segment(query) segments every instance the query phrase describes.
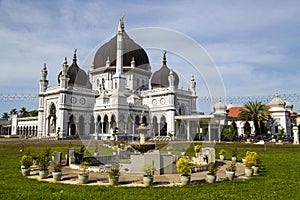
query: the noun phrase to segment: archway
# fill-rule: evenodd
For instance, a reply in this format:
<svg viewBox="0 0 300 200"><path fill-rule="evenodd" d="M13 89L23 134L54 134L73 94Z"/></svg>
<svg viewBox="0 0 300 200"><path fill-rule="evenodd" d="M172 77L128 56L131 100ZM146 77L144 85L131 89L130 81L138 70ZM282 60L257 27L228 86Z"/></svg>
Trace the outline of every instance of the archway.
<svg viewBox="0 0 300 200"><path fill-rule="evenodd" d="M68 122L69 126L69 136L75 136L76 134L76 126L74 122L75 120L74 121L74 117L72 114L69 118L69 124Z"/></svg>
<svg viewBox="0 0 300 200"><path fill-rule="evenodd" d="M104 116L103 129L103 133L108 133L108 130L109 126L108 128L109 123L108 120L108 116L106 115Z"/></svg>
<svg viewBox="0 0 300 200"><path fill-rule="evenodd" d="M155 116L154 115L152 124L153 126L153 131L155 136L158 136L158 128L157 117Z"/></svg>
<svg viewBox="0 0 300 200"><path fill-rule="evenodd" d="M91 116L90 118L90 122L89 127L90 125L89 134L94 134L95 130L94 116Z"/></svg>
<svg viewBox="0 0 300 200"><path fill-rule="evenodd" d="M82 136L85 135L85 128L84 117L82 115L79 117L78 130L78 134Z"/></svg>
<svg viewBox="0 0 300 200"><path fill-rule="evenodd" d="M251 134L251 127L249 122L247 120L244 125L244 134L245 134L248 135L246 134Z"/></svg>
<svg viewBox="0 0 300 200"><path fill-rule="evenodd" d="M167 134L167 124L165 116L162 116L160 122L161 120L160 127L160 135L162 136L166 136Z"/></svg>

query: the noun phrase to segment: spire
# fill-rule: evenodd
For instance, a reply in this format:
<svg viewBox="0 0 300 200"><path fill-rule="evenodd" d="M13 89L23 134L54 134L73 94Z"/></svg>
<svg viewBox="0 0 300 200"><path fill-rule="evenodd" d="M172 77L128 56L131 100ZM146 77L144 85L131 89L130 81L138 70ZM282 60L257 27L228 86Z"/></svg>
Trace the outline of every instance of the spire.
<svg viewBox="0 0 300 200"><path fill-rule="evenodd" d="M120 19L118 28L118 32L124 32L124 17L123 15Z"/></svg>
<svg viewBox="0 0 300 200"><path fill-rule="evenodd" d="M47 74L47 70L46 63L44 63L43 68L41 72L41 80L46 80Z"/></svg>
<svg viewBox="0 0 300 200"><path fill-rule="evenodd" d="M75 49L74 52L73 59L73 63L76 63L77 61L77 57L76 52L77 54L77 49Z"/></svg>
<svg viewBox="0 0 300 200"><path fill-rule="evenodd" d="M166 50L164 50L163 59L163 64L165 67L167 62L166 59L166 52L167 54Z"/></svg>
<svg viewBox="0 0 300 200"><path fill-rule="evenodd" d="M278 92L278 90L276 90L275 98L276 96L278 98L279 97Z"/></svg>
<svg viewBox="0 0 300 200"><path fill-rule="evenodd" d="M62 66L62 75L67 75L67 70L68 66L67 61L67 57L65 57L64 60L64 62Z"/></svg>

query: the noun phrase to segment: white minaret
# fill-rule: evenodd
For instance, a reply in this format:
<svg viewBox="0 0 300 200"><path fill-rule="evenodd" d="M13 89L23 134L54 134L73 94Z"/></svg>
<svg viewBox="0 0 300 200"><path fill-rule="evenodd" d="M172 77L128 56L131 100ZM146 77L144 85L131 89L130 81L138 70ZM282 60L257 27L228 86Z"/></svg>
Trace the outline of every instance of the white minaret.
<svg viewBox="0 0 300 200"><path fill-rule="evenodd" d="M196 89L195 88L196 84L195 80L194 75L192 75L190 83L190 88L189 89L192 93L193 96L197 95L196 94Z"/></svg>
<svg viewBox="0 0 300 200"><path fill-rule="evenodd" d="M116 65L116 72L114 76L113 77L113 89L115 92L116 93L124 92L125 91L126 83L126 78L123 73L123 42L124 24L124 20L123 22L124 17L122 17L119 22L119 24L117 34L117 46Z"/></svg>
<svg viewBox="0 0 300 200"><path fill-rule="evenodd" d="M38 129L37 134L39 137L42 136L44 124L43 115L44 117L44 94L46 91L48 86L47 73L48 73L47 70L46 64L44 64L43 69L41 71L41 78L39 82L40 86L39 93L39 100L38 117Z"/></svg>
<svg viewBox="0 0 300 200"><path fill-rule="evenodd" d="M68 84L69 78L67 74L68 65L67 63L67 59L65 56L64 62L62 66L62 73L59 78L60 78L60 89L66 89L68 88ZM75 53L76 55L76 51L75 49Z"/></svg>

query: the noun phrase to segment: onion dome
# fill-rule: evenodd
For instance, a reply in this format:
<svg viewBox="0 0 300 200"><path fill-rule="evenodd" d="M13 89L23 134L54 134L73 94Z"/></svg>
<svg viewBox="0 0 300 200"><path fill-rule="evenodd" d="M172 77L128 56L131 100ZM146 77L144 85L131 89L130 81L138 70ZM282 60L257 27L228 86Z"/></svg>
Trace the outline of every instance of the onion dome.
<svg viewBox="0 0 300 200"><path fill-rule="evenodd" d="M271 100L269 104L271 107L284 107L285 103L282 99L279 98L278 91L277 91L274 99Z"/></svg>
<svg viewBox="0 0 300 200"><path fill-rule="evenodd" d="M214 114L220 114L225 115L226 113L226 106L222 101L220 97L218 104L217 102L214 106L214 112L215 110Z"/></svg>
<svg viewBox="0 0 300 200"><path fill-rule="evenodd" d="M68 86L76 86L83 87L91 89L92 87L91 82L90 84L89 78L85 71L80 68L79 67L77 64L77 57L76 55L77 49L75 49L73 58L73 62L69 68L67 70L67 74L69 78ZM60 80L59 78L62 73L61 71L58 76L58 82L60 85Z"/></svg>
<svg viewBox="0 0 300 200"><path fill-rule="evenodd" d="M147 71L150 69L149 64L149 59L144 49L139 45L132 40L124 30L122 30L123 37L123 41L122 45L123 49L123 66L125 66L130 67L133 59L134 58L135 63L135 67L140 69L147 70ZM114 66L116 66L117 48L117 33L111 40L100 47L97 51L94 57L93 66L94 69L99 69L103 68L103 70L107 69L106 62L109 57L110 61L109 67ZM126 67L122 70L126 71ZM122 29L124 29L124 25L123 24Z"/></svg>
<svg viewBox="0 0 300 200"><path fill-rule="evenodd" d="M288 111L292 111L293 107L293 104L291 102L287 101L286 96L284 96L285 107Z"/></svg>
<svg viewBox="0 0 300 200"><path fill-rule="evenodd" d="M166 62L167 64L166 57L166 52L164 52L163 60L163 64L161 68L157 71L153 73L151 80L151 87L154 88L162 88L169 87L169 82L168 77L169 75L171 70L167 67ZM174 85L175 88L178 88L179 82L179 78L176 72L172 71L171 74L175 76Z"/></svg>

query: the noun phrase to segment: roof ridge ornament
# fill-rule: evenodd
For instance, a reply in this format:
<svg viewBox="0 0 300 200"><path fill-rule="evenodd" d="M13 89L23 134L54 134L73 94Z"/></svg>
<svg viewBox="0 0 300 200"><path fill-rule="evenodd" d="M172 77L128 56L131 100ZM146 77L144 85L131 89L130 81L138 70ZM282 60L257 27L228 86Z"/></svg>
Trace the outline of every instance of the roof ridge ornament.
<svg viewBox="0 0 300 200"><path fill-rule="evenodd" d="M74 51L73 59L73 63L76 63L77 61L77 48L75 48Z"/></svg>
<svg viewBox="0 0 300 200"><path fill-rule="evenodd" d="M124 32L125 27L124 24L124 14L120 19L119 23L118 32Z"/></svg>
<svg viewBox="0 0 300 200"><path fill-rule="evenodd" d="M164 50L163 57L163 65L167 66L166 65L167 61L166 60L166 52L167 54L166 50Z"/></svg>

